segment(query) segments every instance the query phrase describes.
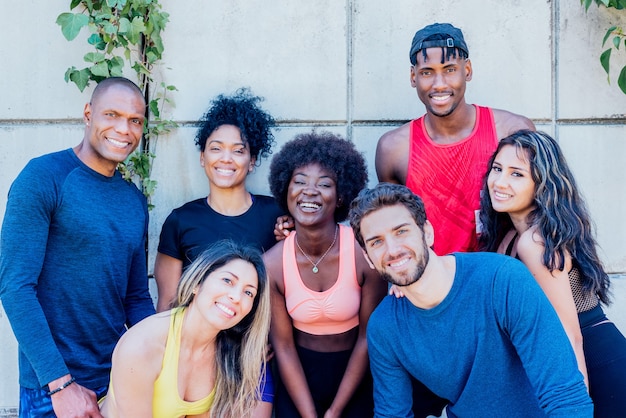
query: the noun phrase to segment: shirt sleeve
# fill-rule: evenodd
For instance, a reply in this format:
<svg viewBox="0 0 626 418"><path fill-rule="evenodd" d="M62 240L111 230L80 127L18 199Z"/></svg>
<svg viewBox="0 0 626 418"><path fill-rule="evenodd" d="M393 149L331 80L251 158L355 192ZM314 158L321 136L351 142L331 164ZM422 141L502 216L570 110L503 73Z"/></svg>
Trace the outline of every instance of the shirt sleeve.
<svg viewBox="0 0 626 418"><path fill-rule="evenodd" d="M413 417L412 406L412 385L409 373L405 369L392 348L393 340L385 317L381 311L374 311L369 319L367 330L368 349L374 389L374 417L379 418L392 418Z"/></svg>
<svg viewBox="0 0 626 418"><path fill-rule="evenodd" d="M129 281L124 304L126 315L126 320L129 327L134 325L146 317L155 313L154 305L149 290L146 263L145 240L145 235L143 244L135 250L133 257L129 275ZM146 232L147 230L147 221L148 217L146 208Z"/></svg>
<svg viewBox="0 0 626 418"><path fill-rule="evenodd" d="M176 211L172 211L168 216L163 224L160 235L158 247L158 252L180 260L182 260L181 253L179 247L179 223Z"/></svg>
<svg viewBox="0 0 626 418"><path fill-rule="evenodd" d="M51 381L69 373L68 369L56 345L37 295L37 287L44 260L50 224L57 200L57 186L51 176L43 170L39 170L36 163L30 162L14 182L10 189L2 228L0 262L0 298L20 348L32 366L42 387Z"/></svg>
<svg viewBox="0 0 626 418"><path fill-rule="evenodd" d="M535 391L541 408L551 417L591 417L593 413L593 405L587 393L582 374L579 372L574 352L556 313L545 295L530 273L520 261L511 258L502 264L496 275L493 291L494 308L500 325L509 336L521 360L527 375Z"/></svg>

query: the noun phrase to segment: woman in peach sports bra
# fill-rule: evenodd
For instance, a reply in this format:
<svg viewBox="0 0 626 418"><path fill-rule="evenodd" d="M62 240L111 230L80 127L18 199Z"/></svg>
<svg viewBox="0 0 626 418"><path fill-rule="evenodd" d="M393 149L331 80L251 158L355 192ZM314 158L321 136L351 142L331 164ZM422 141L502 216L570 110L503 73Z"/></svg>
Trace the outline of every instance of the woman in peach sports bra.
<svg viewBox="0 0 626 418"><path fill-rule="evenodd" d="M258 401L260 374L264 367L270 316L268 282L260 250L224 240L218 242L201 254L183 274L177 290L178 304L174 309L148 317L128 331L120 340L114 351L109 391L101 407L103 417L142 417L171 418L188 416L201 417L250 417Z"/></svg>
<svg viewBox="0 0 626 418"><path fill-rule="evenodd" d="M272 314L271 338L280 379L276 386L275 413L277 417L368 417L373 415L372 389L368 366L366 327L370 314L385 294L387 288L376 271L370 268L349 227L338 223L346 219L350 203L367 181L367 172L364 159L351 142L327 132L319 133L300 134L285 145L273 159L270 169L270 185L272 193L282 208L288 210L295 222L295 231L263 255L270 279Z"/></svg>

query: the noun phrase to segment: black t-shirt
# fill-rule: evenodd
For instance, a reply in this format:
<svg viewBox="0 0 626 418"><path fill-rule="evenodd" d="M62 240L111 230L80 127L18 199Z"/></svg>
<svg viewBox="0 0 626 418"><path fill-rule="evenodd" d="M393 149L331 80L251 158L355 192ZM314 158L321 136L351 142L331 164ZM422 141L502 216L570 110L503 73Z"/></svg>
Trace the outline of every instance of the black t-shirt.
<svg viewBox="0 0 626 418"><path fill-rule="evenodd" d="M253 195L253 202L250 208L243 214L236 216L228 216L218 213L209 206L206 197L191 201L172 211L163 224L158 248L159 252L183 261L183 268L187 267L202 251L215 242L222 239L231 239L236 242L252 245L265 252L277 242L273 232L277 217L284 214L272 197L260 195Z"/></svg>

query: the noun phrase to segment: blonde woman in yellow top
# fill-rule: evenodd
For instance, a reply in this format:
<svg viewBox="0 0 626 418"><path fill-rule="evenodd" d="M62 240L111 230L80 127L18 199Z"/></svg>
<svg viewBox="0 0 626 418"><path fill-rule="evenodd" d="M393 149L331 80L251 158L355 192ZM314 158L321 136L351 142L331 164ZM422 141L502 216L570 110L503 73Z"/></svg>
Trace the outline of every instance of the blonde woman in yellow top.
<svg viewBox="0 0 626 418"><path fill-rule="evenodd" d="M151 316L130 329L120 340L114 352L109 392L102 405L101 411L104 417L134 417L176 418L190 415L202 417L249 417L258 401L260 374L263 370L270 319L269 298L265 268L259 251L251 247L236 244L231 241L219 241L195 260L183 274L177 290L178 306L174 309Z"/></svg>

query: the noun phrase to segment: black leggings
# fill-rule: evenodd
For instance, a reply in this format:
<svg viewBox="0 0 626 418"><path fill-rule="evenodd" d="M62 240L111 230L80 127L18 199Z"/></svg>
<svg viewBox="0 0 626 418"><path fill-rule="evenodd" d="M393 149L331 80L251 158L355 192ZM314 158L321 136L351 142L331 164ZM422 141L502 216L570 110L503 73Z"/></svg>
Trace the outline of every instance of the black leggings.
<svg viewBox="0 0 626 418"><path fill-rule="evenodd" d="M589 311L578 314L583 336L583 346L589 382L590 395L594 403L594 418L622 418L626 416L626 339L612 322L600 323L607 320L599 304L597 307Z"/></svg>
<svg viewBox="0 0 626 418"><path fill-rule="evenodd" d="M297 346L296 347L315 406L318 416L322 417L334 399L348 363L352 351L330 352L317 352ZM343 412L341 417L365 418L373 416L373 396L371 375L368 368L366 375ZM275 376L276 397L274 405L276 418L296 418L300 416L287 391L278 373Z"/></svg>

